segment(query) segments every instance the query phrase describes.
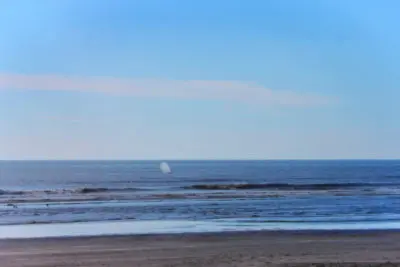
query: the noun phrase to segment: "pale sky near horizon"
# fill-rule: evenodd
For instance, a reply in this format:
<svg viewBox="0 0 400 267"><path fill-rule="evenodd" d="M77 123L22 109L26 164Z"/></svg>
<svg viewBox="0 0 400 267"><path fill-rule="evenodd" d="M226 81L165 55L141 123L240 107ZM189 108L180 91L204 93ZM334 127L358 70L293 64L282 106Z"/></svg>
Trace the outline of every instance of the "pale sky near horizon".
<svg viewBox="0 0 400 267"><path fill-rule="evenodd" d="M36 0L0 0L0 159L353 159L381 159L400 158L400 74L400 34L398 30L400 2L393 0L376 1L370 0L303 0L198 0L114 0Z"/></svg>

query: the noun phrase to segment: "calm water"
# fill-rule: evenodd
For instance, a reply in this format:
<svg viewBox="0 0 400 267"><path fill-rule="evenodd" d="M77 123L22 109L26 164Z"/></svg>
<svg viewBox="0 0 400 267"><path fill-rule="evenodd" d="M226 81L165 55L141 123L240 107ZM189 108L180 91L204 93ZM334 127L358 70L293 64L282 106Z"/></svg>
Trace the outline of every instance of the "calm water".
<svg viewBox="0 0 400 267"><path fill-rule="evenodd" d="M400 161L169 161L174 174L166 175L161 173L158 161L47 161L38 162L30 161L13 162L1 161L0 166L0 225L20 224L127 220L140 221L148 220L157 221L203 222L223 222L235 225L289 224L298 226L303 224L326 225L349 223L393 222L400 221Z"/></svg>

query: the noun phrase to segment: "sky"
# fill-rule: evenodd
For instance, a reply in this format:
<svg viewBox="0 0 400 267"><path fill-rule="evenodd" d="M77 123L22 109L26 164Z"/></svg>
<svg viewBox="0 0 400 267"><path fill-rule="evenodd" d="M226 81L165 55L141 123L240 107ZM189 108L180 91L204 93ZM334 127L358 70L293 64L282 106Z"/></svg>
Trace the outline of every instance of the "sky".
<svg viewBox="0 0 400 267"><path fill-rule="evenodd" d="M36 0L0 0L0 159L9 160L40 159L328 159L400 159L400 89L400 33L398 29L400 3L396 0L304 0L204 0L198 1L176 0Z"/></svg>

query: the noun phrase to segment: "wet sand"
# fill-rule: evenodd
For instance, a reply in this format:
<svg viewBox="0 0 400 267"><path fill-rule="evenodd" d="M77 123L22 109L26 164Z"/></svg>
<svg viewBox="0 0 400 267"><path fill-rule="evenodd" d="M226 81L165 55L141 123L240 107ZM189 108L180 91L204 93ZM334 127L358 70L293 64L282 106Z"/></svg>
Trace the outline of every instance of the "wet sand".
<svg viewBox="0 0 400 267"><path fill-rule="evenodd" d="M157 235L62 238L7 240L0 240L0 267L11 267L34 266L40 267L83 266L87 267L100 266L118 266L122 267L141 266L241 266L309 266L313 264L317 266L400 266L400 231L298 231L276 232L251 232L241 233Z"/></svg>

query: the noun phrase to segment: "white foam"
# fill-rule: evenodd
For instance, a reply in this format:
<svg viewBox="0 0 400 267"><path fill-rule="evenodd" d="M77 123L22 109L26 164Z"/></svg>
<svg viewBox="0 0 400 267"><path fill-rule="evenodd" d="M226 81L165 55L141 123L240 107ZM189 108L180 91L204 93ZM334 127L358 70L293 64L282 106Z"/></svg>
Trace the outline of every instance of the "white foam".
<svg viewBox="0 0 400 267"><path fill-rule="evenodd" d="M67 237L88 236L111 235L153 234L184 233L221 232L228 231L270 230L364 230L368 229L372 230L387 229L400 229L400 221L382 222L348 223L260 223L238 224L234 222L220 221L124 221L122 222L96 222L78 223L46 224L24 225L10 225L0 226L0 238L30 238L53 237Z"/></svg>

